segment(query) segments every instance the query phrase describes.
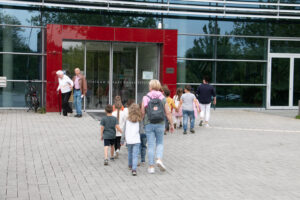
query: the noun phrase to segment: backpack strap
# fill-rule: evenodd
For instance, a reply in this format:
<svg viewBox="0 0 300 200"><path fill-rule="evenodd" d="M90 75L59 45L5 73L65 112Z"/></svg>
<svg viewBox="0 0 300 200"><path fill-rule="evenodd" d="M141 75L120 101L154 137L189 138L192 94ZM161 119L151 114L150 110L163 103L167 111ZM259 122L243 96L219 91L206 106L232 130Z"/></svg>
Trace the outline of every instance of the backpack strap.
<svg viewBox="0 0 300 200"><path fill-rule="evenodd" d="M152 99L149 95L146 95L151 101Z"/></svg>

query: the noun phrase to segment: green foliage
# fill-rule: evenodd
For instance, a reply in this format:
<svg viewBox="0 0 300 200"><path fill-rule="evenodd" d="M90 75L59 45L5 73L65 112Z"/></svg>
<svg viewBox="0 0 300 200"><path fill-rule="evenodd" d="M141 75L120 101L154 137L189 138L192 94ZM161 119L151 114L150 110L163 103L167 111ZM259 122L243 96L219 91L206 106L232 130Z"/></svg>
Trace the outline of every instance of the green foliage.
<svg viewBox="0 0 300 200"><path fill-rule="evenodd" d="M41 114L46 114L46 108L44 107L40 107L37 112Z"/></svg>
<svg viewBox="0 0 300 200"><path fill-rule="evenodd" d="M294 118L299 119L300 119L300 115L298 115Z"/></svg>

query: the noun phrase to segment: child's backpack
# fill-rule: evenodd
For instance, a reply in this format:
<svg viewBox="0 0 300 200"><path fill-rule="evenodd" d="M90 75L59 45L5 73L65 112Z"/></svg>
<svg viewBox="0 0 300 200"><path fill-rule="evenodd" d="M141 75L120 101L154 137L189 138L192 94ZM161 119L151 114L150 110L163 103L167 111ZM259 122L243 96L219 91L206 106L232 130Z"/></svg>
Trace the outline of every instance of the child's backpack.
<svg viewBox="0 0 300 200"><path fill-rule="evenodd" d="M150 122L151 123L156 124L164 121L165 114L163 102L158 98L153 99L149 96L147 94L147 96L150 100L149 102L146 110L148 119Z"/></svg>

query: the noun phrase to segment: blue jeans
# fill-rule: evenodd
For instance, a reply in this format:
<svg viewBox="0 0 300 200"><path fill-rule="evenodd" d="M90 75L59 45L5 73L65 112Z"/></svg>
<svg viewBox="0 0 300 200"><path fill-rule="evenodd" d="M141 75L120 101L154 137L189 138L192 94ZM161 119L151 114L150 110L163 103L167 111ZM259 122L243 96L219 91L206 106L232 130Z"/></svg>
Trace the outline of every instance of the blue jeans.
<svg viewBox="0 0 300 200"><path fill-rule="evenodd" d="M164 131L165 125L163 124L147 124L145 127L146 137L147 135L148 149L148 155L149 165L152 166L156 163L154 162L155 156L155 152L156 154L156 158L158 159L162 159L163 155L164 145L163 146Z"/></svg>
<svg viewBox="0 0 300 200"><path fill-rule="evenodd" d="M145 160L147 145L146 147L147 142L147 138L146 134L140 134L141 143L140 148L141 162L145 162Z"/></svg>
<svg viewBox="0 0 300 200"><path fill-rule="evenodd" d="M135 144L127 144L128 150L128 166L133 168L132 169L132 170L136 170L137 168L138 161L138 157L139 153L140 145L139 143Z"/></svg>
<svg viewBox="0 0 300 200"><path fill-rule="evenodd" d="M190 119L190 130L194 129L194 124L195 120L194 111L184 110L183 111L183 127L184 131L187 131L188 119L189 117Z"/></svg>
<svg viewBox="0 0 300 200"><path fill-rule="evenodd" d="M74 88L73 94L74 104L76 111L76 112L78 115L82 115L82 111L81 110L82 106L81 103L82 99L81 96L82 94L80 90L75 90Z"/></svg>

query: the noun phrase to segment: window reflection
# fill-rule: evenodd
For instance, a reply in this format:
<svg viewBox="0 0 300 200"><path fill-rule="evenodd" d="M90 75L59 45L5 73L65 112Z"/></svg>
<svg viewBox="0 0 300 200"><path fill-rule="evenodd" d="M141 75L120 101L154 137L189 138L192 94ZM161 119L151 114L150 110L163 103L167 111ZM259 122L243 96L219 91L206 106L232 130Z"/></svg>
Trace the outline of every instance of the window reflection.
<svg viewBox="0 0 300 200"><path fill-rule="evenodd" d="M265 76L266 70L266 63L248 62L217 62L216 79L218 84L219 83L243 83L258 84L262 84L266 82L265 80L266 74Z"/></svg>
<svg viewBox="0 0 300 200"><path fill-rule="evenodd" d="M8 80L28 80L37 79L41 80L42 79L42 75L41 68L42 70L41 58L40 56L24 55L0 54L0 76L6 76Z"/></svg>

